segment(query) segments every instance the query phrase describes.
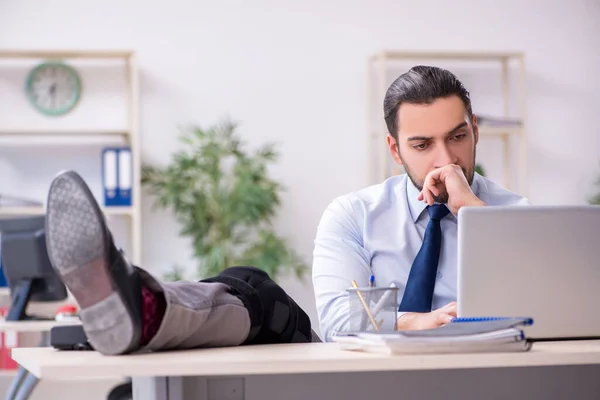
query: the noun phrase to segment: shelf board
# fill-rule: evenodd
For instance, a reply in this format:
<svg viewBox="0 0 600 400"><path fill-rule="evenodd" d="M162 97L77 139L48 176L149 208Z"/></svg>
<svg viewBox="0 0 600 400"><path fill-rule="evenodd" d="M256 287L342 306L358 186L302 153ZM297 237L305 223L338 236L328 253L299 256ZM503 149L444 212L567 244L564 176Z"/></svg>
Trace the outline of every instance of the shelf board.
<svg viewBox="0 0 600 400"><path fill-rule="evenodd" d="M480 125L479 128L480 135L487 136L498 136L517 135L521 135L523 131L523 128L519 126L508 126L504 127L494 126L484 126Z"/></svg>
<svg viewBox="0 0 600 400"><path fill-rule="evenodd" d="M52 319L46 320L37 320L15 321L6 321L2 318L0 321L0 332L47 332L56 326L66 326L81 325L81 320L74 320L56 321Z"/></svg>
<svg viewBox="0 0 600 400"><path fill-rule="evenodd" d="M13 130L5 129L0 129L0 145L7 146L16 146L47 145L54 146L58 145L63 146L94 145L125 145L128 141L129 132L125 130L75 130L71 129L67 130L27 130L17 129Z"/></svg>
<svg viewBox="0 0 600 400"><path fill-rule="evenodd" d="M523 131L523 128L519 126L508 126L504 127L494 126L485 126L479 125L479 130L480 136L497 136L501 137L513 135L521 135ZM378 132L371 132L371 137L377 139L385 139L385 135Z"/></svg>
<svg viewBox="0 0 600 400"><path fill-rule="evenodd" d="M80 136L127 136L131 133L127 130L121 129L91 129L87 128L81 129L75 129L71 128L65 129L25 129L17 128L13 129L7 128L0 128L0 136L42 136L46 137L59 136L75 137Z"/></svg>
<svg viewBox="0 0 600 400"><path fill-rule="evenodd" d="M9 216L37 215L43 215L46 211L45 207L41 206L37 207L33 206L19 207L14 207L6 206L4 207L0 207L0 215ZM133 215L133 207L119 207L115 206L113 207L103 207L102 209L105 215L110 216L129 216Z"/></svg>
<svg viewBox="0 0 600 400"><path fill-rule="evenodd" d="M437 52L413 51L383 51L370 57L370 61L376 61L384 57L386 60L413 59L447 59L485 61L502 61L513 58L523 58L524 54L519 52L447 52L443 51Z"/></svg>
<svg viewBox="0 0 600 400"><path fill-rule="evenodd" d="M0 147L49 146L91 146L95 145L106 146L122 146L127 145L128 142L124 137L114 136L71 137L59 137L29 136L25 137L7 136L0 136Z"/></svg>
<svg viewBox="0 0 600 400"><path fill-rule="evenodd" d="M57 50L14 50L7 49L3 50L0 50L0 57L5 58L85 58L118 59L128 58L133 55L133 51L119 50L75 50L71 49Z"/></svg>

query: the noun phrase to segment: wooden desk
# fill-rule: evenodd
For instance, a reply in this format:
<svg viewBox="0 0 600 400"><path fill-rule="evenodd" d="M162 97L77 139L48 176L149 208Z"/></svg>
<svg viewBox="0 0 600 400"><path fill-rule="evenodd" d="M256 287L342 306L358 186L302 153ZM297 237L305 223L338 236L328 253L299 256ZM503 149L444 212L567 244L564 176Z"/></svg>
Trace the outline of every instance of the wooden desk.
<svg viewBox="0 0 600 400"><path fill-rule="evenodd" d="M61 352L48 348L18 348L13 351L13 358L33 374L42 379L80 379L84 378L132 376L134 386L134 399L153 400L168 400L211 399L208 377L239 377L296 375L301 381L306 374L343 374L373 372L468 370L495 368L516 368L554 366L600 365L600 341L574 341L570 342L552 342L535 344L530 352L518 353L499 353L391 356L379 354L341 351L337 344L329 343L247 346L152 353L118 356L104 356L95 352ZM201 377L193 381L182 377Z"/></svg>
<svg viewBox="0 0 600 400"><path fill-rule="evenodd" d="M41 337L36 337L34 344L32 340L26 341L25 347L37 344L39 342L46 339L46 333L50 331L52 327L56 326L65 325L81 324L81 321L65 321L43 320L13 321L7 321L3 318L0 317L0 332L5 333L11 333L15 335L22 333L39 333ZM0 377L8 376L13 377L17 374L17 370L0 370ZM5 339L7 342L11 340Z"/></svg>
<svg viewBox="0 0 600 400"><path fill-rule="evenodd" d="M76 320L66 320L64 321L44 320L7 321L0 317L0 332L7 334L21 334L32 335L37 333L35 341L31 338L27 338L25 346L31 346L39 343L42 346L48 346L48 334L51 329L56 326L75 325L80 325L82 321ZM37 389L38 381L35 375L29 373L26 368L20 367L16 370L6 370L0 372L0 377L11 377L11 383L2 383L3 391L7 399L17 398L18 393L20 399L48 398L48 393L39 393ZM97 389L103 391L94 395L96 399L106 399L105 393L113 387L122 382L124 378L112 378L105 380L93 380L97 382L86 381L85 384L89 387L91 383ZM52 395L62 399L75 398L78 395L69 395L69 391L82 393L81 387L83 383L78 381L79 389L72 384L67 387L54 387ZM19 339L23 343L23 336Z"/></svg>

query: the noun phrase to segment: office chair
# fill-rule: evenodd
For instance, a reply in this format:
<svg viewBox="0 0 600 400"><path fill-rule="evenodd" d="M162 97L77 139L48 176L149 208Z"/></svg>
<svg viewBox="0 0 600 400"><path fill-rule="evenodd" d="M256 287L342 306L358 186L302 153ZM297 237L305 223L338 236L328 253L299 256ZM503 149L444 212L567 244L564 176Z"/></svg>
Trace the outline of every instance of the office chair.
<svg viewBox="0 0 600 400"><path fill-rule="evenodd" d="M132 385L131 381L118 385L111 390L108 395L107 400L132 400L133 398L132 389Z"/></svg>

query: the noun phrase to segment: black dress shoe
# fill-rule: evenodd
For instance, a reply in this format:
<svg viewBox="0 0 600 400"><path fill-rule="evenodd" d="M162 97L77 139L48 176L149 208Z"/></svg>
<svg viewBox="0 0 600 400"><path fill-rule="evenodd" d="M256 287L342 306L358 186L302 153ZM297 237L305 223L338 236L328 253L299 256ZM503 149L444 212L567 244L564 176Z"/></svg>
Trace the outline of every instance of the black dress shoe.
<svg viewBox="0 0 600 400"><path fill-rule="evenodd" d="M116 247L102 212L86 183L78 174L72 171L66 171L57 175L51 183L47 200L46 227L46 240L49 257L52 265L79 304L82 324L89 341L96 351L109 355L123 354L137 350L141 339L142 329L141 300L141 283L139 274Z"/></svg>

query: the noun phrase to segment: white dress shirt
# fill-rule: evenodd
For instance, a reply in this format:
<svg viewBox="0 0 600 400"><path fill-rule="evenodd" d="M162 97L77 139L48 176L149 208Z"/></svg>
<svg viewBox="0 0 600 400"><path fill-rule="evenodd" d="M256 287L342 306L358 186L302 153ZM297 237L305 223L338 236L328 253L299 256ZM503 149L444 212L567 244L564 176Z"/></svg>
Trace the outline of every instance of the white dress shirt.
<svg viewBox="0 0 600 400"><path fill-rule="evenodd" d="M429 217L425 211L426 203L417 200L419 191L405 174L392 177L379 184L339 197L328 205L318 225L314 248L312 275L321 334L326 342L336 330L347 330L348 320L348 302L346 289L351 287L351 281L355 279L360 287L368 287L370 275L374 275L376 287L387 287L394 282L397 288L400 303L412 264L421 246ZM456 299L457 281L457 218L450 212L441 222L442 236L442 246L438 267L437 280L434 291L432 309L437 309ZM472 190L477 197L489 206L500 205L525 205L529 203L527 199L507 190L481 175L475 174Z"/></svg>

